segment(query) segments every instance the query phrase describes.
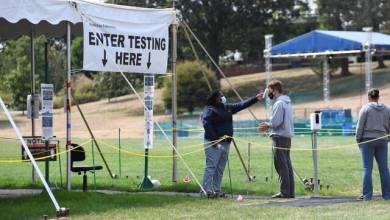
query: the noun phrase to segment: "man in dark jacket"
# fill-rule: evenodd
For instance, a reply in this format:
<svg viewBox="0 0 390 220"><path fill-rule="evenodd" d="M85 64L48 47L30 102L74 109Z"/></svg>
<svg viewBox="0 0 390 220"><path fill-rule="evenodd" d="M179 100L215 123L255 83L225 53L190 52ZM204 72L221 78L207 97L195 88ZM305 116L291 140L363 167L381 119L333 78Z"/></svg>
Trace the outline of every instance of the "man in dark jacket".
<svg viewBox="0 0 390 220"><path fill-rule="evenodd" d="M207 104L202 113L201 118L205 132L204 136L205 144L206 163L203 180L203 186L209 197L215 197L221 194L221 183L226 163L228 159L229 147L231 142L230 138L224 138L225 136L232 137L233 135L233 114L251 106L261 99L263 94L257 94L256 96L242 102L234 103L227 103L226 98L221 91L215 91L208 97ZM221 139L224 140L214 143Z"/></svg>

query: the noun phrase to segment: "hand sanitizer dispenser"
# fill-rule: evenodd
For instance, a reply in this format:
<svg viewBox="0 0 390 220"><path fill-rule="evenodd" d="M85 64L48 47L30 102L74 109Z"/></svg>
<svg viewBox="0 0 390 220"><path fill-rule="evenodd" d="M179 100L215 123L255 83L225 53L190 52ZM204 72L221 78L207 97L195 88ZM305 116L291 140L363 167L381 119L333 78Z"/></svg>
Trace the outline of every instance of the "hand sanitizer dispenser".
<svg viewBox="0 0 390 220"><path fill-rule="evenodd" d="M321 129L322 128L321 117L321 112L319 111L315 111L315 112L310 114L310 127L312 131L317 131Z"/></svg>

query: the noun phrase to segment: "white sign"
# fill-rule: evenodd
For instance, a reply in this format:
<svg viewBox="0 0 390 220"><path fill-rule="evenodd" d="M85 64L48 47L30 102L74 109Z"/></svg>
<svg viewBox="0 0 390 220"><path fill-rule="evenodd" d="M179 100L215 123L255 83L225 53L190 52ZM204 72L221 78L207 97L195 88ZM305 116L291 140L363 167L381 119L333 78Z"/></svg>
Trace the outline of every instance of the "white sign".
<svg viewBox="0 0 390 220"><path fill-rule="evenodd" d="M36 159L38 158L45 157L47 156L46 151L46 145L45 140L41 139L43 138L38 136L33 137L29 136L24 136L23 138L27 146L34 157L37 161L44 161L44 159ZM51 161L55 161L57 157L56 158L57 149L59 144L58 140L51 139L50 141L49 139L49 145L48 145L51 157L47 158ZM22 150L22 160L28 160L29 158L23 146L21 146Z"/></svg>
<svg viewBox="0 0 390 220"><path fill-rule="evenodd" d="M41 84L41 88L42 108L42 112L41 110L42 118L42 139L45 140L49 140L54 137L53 136L53 98L54 94L53 89L53 84Z"/></svg>
<svg viewBox="0 0 390 220"><path fill-rule="evenodd" d="M27 118L29 119L33 118L35 119L39 118L39 105L40 105L39 101L40 99L39 94L35 94L33 95L28 95L27 98Z"/></svg>
<svg viewBox="0 0 390 220"><path fill-rule="evenodd" d="M83 17L84 45L84 50L83 69L92 71L123 72L159 74L165 74L167 69L169 41L169 37L168 30L169 24L157 24L153 23L143 24L139 24L127 22L121 22L95 17Z"/></svg>
<svg viewBox="0 0 390 220"><path fill-rule="evenodd" d="M144 116L144 147L145 149L149 149L153 148L153 132L154 128L153 119L153 107L154 85L154 76L149 74L145 74L144 77L144 99L145 103Z"/></svg>

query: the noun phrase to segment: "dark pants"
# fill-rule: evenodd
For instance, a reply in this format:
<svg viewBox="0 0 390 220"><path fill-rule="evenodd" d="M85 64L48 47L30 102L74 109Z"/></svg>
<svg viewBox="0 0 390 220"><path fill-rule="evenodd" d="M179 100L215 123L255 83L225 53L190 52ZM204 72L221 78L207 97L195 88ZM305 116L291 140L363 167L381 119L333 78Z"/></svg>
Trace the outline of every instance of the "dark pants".
<svg viewBox="0 0 390 220"><path fill-rule="evenodd" d="M291 142L291 138L289 138L278 136L272 136L274 159L274 165L277 172L279 176L280 188L280 192L283 196L290 197L295 197L294 186L294 175L290 157Z"/></svg>
<svg viewBox="0 0 390 220"><path fill-rule="evenodd" d="M363 142L368 141L367 143L359 144L360 151L362 156L363 174L363 200L371 200L373 193L372 176L373 160L375 156L375 160L376 159L380 176L382 192L382 197L385 199L390 199L390 178L388 166L388 152L387 139L382 139L371 141L368 139L364 139Z"/></svg>

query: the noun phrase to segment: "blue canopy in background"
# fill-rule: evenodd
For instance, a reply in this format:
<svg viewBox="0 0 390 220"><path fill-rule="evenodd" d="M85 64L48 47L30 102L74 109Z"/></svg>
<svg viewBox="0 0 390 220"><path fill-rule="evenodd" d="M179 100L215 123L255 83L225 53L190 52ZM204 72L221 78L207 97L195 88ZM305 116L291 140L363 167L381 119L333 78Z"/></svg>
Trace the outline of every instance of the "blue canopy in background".
<svg viewBox="0 0 390 220"><path fill-rule="evenodd" d="M316 30L299 36L282 43L276 45L272 47L270 53L271 57L284 57L301 55L302 56L308 55L323 54L352 53L358 53L363 51L363 47L369 38L369 34L371 34L371 40L373 48L377 50L390 50L390 35L374 32L341 31L328 31Z"/></svg>

